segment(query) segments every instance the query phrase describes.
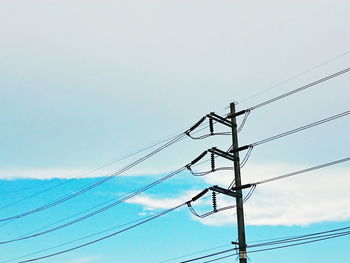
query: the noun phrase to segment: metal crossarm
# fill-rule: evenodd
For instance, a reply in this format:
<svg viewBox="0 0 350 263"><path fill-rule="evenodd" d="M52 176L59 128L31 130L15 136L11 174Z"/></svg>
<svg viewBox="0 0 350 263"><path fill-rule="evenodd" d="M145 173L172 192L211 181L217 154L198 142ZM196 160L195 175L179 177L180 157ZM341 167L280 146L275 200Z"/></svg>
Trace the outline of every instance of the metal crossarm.
<svg viewBox="0 0 350 263"><path fill-rule="evenodd" d="M229 127L232 127L232 125L230 121L231 120L228 120L218 115L213 112L212 112L206 116L209 118L215 120L215 121L220 123Z"/></svg>
<svg viewBox="0 0 350 263"><path fill-rule="evenodd" d="M226 189L215 185L215 186L210 187L209 189L215 192L221 193L227 195L237 198L238 197L242 197L242 194L241 193L237 193L237 192Z"/></svg>
<svg viewBox="0 0 350 263"><path fill-rule="evenodd" d="M235 156L226 152L216 148L217 147L212 147L214 148L208 149L208 152L215 154L221 157L225 158L229 160L234 161L236 157L233 157Z"/></svg>

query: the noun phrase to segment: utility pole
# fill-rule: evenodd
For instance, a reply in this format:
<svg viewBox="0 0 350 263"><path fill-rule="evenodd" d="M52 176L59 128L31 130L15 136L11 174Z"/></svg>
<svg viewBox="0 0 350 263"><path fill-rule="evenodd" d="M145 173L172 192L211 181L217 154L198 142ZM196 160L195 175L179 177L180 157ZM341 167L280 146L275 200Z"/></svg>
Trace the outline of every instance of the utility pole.
<svg viewBox="0 0 350 263"><path fill-rule="evenodd" d="M241 185L241 179L240 166L239 151L249 149L249 145L239 147L238 140L238 133L236 117L240 115L249 113L248 109L237 112L236 113L235 104L231 102L230 107L230 114L225 117L220 116L212 112L205 117L210 118L210 131L212 135L214 134L213 129L213 121L224 125L231 128L232 134L232 146L229 151L224 151L214 147L203 153L193 161L190 163L192 165L199 161L208 152L212 154L212 171L215 171L214 154L228 160L233 161L234 171L235 185L229 189L222 188L216 185L205 189L191 200L191 201L186 204L191 207L190 203L195 201L205 194L209 190L233 197L236 199L236 207L237 221L238 235L239 257L239 263L247 263L247 259L245 231L244 217L243 204L242 189L248 188L253 185L249 184ZM203 118L189 130L188 134L201 124L205 118ZM213 211L216 212L216 206L213 202ZM190 164L188 168L190 170ZM238 243L234 242L232 243L236 244Z"/></svg>
<svg viewBox="0 0 350 263"><path fill-rule="evenodd" d="M240 166L238 138L235 104L231 102L230 107L231 126L232 130L232 148L234 169L235 185L236 191L238 195L236 198L236 208L237 220L238 234L239 256L239 263L247 263L246 241L245 234L244 214L243 205L242 193L241 186L241 177Z"/></svg>

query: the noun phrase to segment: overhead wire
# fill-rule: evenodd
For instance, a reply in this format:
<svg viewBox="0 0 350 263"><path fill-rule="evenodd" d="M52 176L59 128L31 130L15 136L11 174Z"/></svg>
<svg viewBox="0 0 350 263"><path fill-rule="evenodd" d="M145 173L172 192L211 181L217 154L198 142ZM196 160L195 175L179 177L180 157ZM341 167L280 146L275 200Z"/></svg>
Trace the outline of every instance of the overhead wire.
<svg viewBox="0 0 350 263"><path fill-rule="evenodd" d="M35 230L29 232L25 234L19 236L13 239L16 239L28 236L48 228L50 227L66 221L73 218L95 209L104 205L109 204L120 198L127 196L127 194L126 194L116 198L111 199L107 201L106 201L94 206L84 210L80 211L79 212L64 218L49 224L41 227Z"/></svg>
<svg viewBox="0 0 350 263"><path fill-rule="evenodd" d="M256 182L253 184L257 185L271 182L289 177L294 176L305 173L313 171L319 169L334 165L349 161L350 161L350 157L346 157L348 158L345 158L322 164L316 166L301 170L289 173L275 177L270 178Z"/></svg>
<svg viewBox="0 0 350 263"><path fill-rule="evenodd" d="M185 138L185 134L184 133L177 136L171 140L144 156L117 171L112 173L93 183L85 186L78 190L65 196L63 196L55 200L37 208L12 216L0 219L0 222L16 219L36 213L58 205L84 193L108 181L130 169L154 155L159 152L163 150L173 144Z"/></svg>
<svg viewBox="0 0 350 263"><path fill-rule="evenodd" d="M231 255L224 256L210 260L204 261L201 263L208 263L213 262L224 259L235 256L235 255L239 255L239 253L235 253L233 254L229 254Z"/></svg>
<svg viewBox="0 0 350 263"><path fill-rule="evenodd" d="M228 185L227 189L232 189L230 188L234 187L235 183L235 177L231 182L229 186Z"/></svg>
<svg viewBox="0 0 350 263"><path fill-rule="evenodd" d="M66 201L86 192L95 187L103 183L128 170L162 150L171 145L184 138L185 134L181 134L172 140L163 145L145 156L108 176L104 177L98 181L83 188L71 194L57 199L52 202L32 210L13 216L5 218L1 218L0 222L18 218L42 211ZM312 127L349 115L350 111L346 111L339 114L317 121L300 127L277 135L270 137L254 143L250 144L249 147L254 147L258 145L272 141L289 135Z"/></svg>
<svg viewBox="0 0 350 263"><path fill-rule="evenodd" d="M3 241L0 241L0 245L19 241L29 239L47 234L69 226L77 223L84 220L103 212L132 198L161 183L186 169L185 166L145 186L133 191L121 198L117 199L113 202L103 207L88 214L68 222L63 224L44 231L12 239Z"/></svg>
<svg viewBox="0 0 350 263"><path fill-rule="evenodd" d="M55 225L59 222L63 222L70 218L74 217L88 211L92 210L105 204L109 204L97 210L90 212L90 213L65 223L49 229L40 232L34 231L22 236L8 240L0 241L0 245L28 239L36 237L47 234L74 224L87 219L114 207L132 198L165 181L169 179L179 173L187 169L188 169L189 164L194 165L199 165L200 163L196 164L200 159L204 157L205 153L204 152L194 160L188 164L157 180L147 185L130 192L120 197L107 201L74 215L49 225ZM39 231L48 227L39 228Z"/></svg>
<svg viewBox="0 0 350 263"><path fill-rule="evenodd" d="M345 157L347 158L340 159L330 162L322 164L312 167L297 171L278 176L259 181L252 183L246 184L239 187L233 187L227 189L235 190L242 189L251 188L255 189L257 185L258 185L271 182L289 177L309 172L319 169L338 164L345 162L350 161L350 157Z"/></svg>
<svg viewBox="0 0 350 263"><path fill-rule="evenodd" d="M332 235L337 235L346 233L350 233L350 227L341 227L343 228L339 228L325 231L308 234L300 235L292 237L282 238L277 239L273 241L265 242L252 245L249 246L250 248L255 247L267 246L292 242L297 241L302 241L314 238L319 238L328 237ZM339 232L342 231L341 233L336 233ZM348 231L343 231L346 230Z"/></svg>
<svg viewBox="0 0 350 263"><path fill-rule="evenodd" d="M312 67L282 81L273 85L273 86L266 88L250 96L239 101L239 105L240 104L260 95L266 92L282 85L288 82L306 74L325 65L338 59L349 54L350 54L350 50L348 50L344 52L325 61Z"/></svg>
<svg viewBox="0 0 350 263"><path fill-rule="evenodd" d="M254 110L261 107L271 103L289 96L304 90L312 87L329 80L339 76L343 74L347 73L350 71L350 67L337 72L322 78L303 86L278 96L265 101L248 108L250 110Z"/></svg>
<svg viewBox="0 0 350 263"><path fill-rule="evenodd" d="M250 248L268 245L273 242L277 242L286 240L297 239L318 235L321 235L329 233L341 231L350 229L350 227L344 227L342 228L334 229L326 231L318 232L310 234L299 235L291 237L280 237L276 238L268 239L269 242L267 242L261 243L261 240L259 241L251 241L250 243L259 243L256 245L249 245ZM176 257L159 262L157 263L163 263L190 256L204 252L210 251L218 248L225 247L232 245L232 244L228 245L222 245L192 253L181 256ZM218 252L221 254L236 250L236 248L234 248L230 250L225 250ZM233 254L226 257L231 257L237 254ZM195 261L195 258L190 260ZM215 259L219 261L220 258ZM209 254L208 256L209 258L211 254ZM262 240L262 241L266 241L266 240Z"/></svg>
<svg viewBox="0 0 350 263"><path fill-rule="evenodd" d="M195 252L180 256L171 258L169 259L158 262L159 263L164 263L169 262L182 258L198 254L205 252L214 250L220 248L231 246L233 245L231 244L225 244L227 245L222 245L214 247L208 249L202 250Z"/></svg>
<svg viewBox="0 0 350 263"><path fill-rule="evenodd" d="M237 130L238 133L241 132L244 127L245 124L247 120L250 113L250 110L246 110L245 115L244 113L244 117L240 125Z"/></svg>
<svg viewBox="0 0 350 263"><path fill-rule="evenodd" d="M112 160L106 163L91 169L84 173L79 175L72 178L70 178L65 181L51 187L30 195L18 200L0 207L0 209L3 209L12 206L16 204L32 198L41 194L45 193L63 185L64 185L76 179L84 177L86 175L104 168L112 164L119 162L135 155L142 152L152 148L160 144L174 139L180 135L174 135L158 141L157 141L152 144L130 153L126 154L126 155L115 160ZM29 190L33 188L27 188L25 189L21 189L17 191L7 192L7 194L16 193L21 192L19 191ZM203 127L199 130L193 133L197 133L203 130L209 126L207 124L205 128L203 124L203 123L198 126L199 127ZM226 135L229 133L224 132L222 133L217 133L212 135ZM180 133L181 136L184 133ZM52 182L48 182L49 185ZM1 218L0 221L1 223Z"/></svg>
<svg viewBox="0 0 350 263"><path fill-rule="evenodd" d="M214 171L211 171L213 170L202 172L193 172L193 170L191 169L189 169L190 173L194 176L204 176L209 174L212 173L219 171L226 171L233 170L233 168L231 167L218 167L217 169L216 167Z"/></svg>
<svg viewBox="0 0 350 263"><path fill-rule="evenodd" d="M89 184L77 190L72 193L57 199L51 202L39 207L26 212L21 213L16 215L5 218L0 218L0 222L11 220L19 218L48 209L61 203L69 200L84 193L113 178L128 170L149 158L155 154L163 150L173 144L184 139L186 134L192 131L193 127L178 135L167 138L139 150L135 152L129 154L117 160L113 161L101 166L94 169L91 172L101 169L111 164L125 159L139 153L156 146L162 143L167 142L155 150L128 165L122 168L117 171L103 177L94 183ZM36 196L51 190L69 182L70 181L76 178L72 178L67 181L61 183L56 186L54 186L16 201L7 205L1 208L8 207ZM199 127L203 126L203 122L196 126ZM196 133L206 128L204 127L198 131L193 132ZM84 176L85 174L77 176L77 178Z"/></svg>
<svg viewBox="0 0 350 263"><path fill-rule="evenodd" d="M133 152L126 154L126 155L114 160L112 160L101 165L91 169L81 174L68 179L55 185L25 197L0 207L0 209L2 209L13 206L14 205L30 199L57 188L69 183L77 179L82 178L87 175L102 169L116 163L126 159L140 153L152 148L160 144L170 140L176 137L177 136L172 136L165 139L162 139L152 144L139 149ZM10 192L6 192L6 194L9 194L21 192L26 190L30 190L33 188L25 188L27 189L22 189ZM53 182L49 182L45 184L44 185L45 185L50 184L54 183ZM42 187L43 185L39 185Z"/></svg>
<svg viewBox="0 0 350 263"><path fill-rule="evenodd" d="M48 251L67 245L74 243L78 241L84 240L94 236L96 236L124 226L129 225L136 222L142 221L155 215L149 215L145 217L133 220L130 221L101 231L91 234L85 236L69 241L56 245L51 247L36 251L32 252L28 254L13 258L3 261L1 262L4 263L13 262L14 260L18 260L26 257L38 254L44 252Z"/></svg>
<svg viewBox="0 0 350 263"><path fill-rule="evenodd" d="M248 149L248 150L245 156L240 164L240 168L243 168L246 164L248 161L250 156L253 149L253 146L250 146Z"/></svg>
<svg viewBox="0 0 350 263"><path fill-rule="evenodd" d="M70 252L96 243L112 237L127 231L136 227L144 224L155 219L171 212L185 205L186 203L186 202L164 211L142 221L137 223L118 231L114 232L110 234L88 242L82 244L74 247L63 250L57 252L42 256L25 260L19 261L16 263L24 263L36 261L52 257Z"/></svg>
<svg viewBox="0 0 350 263"><path fill-rule="evenodd" d="M301 90L302 90L300 87L298 91L294 91L293 93L289 92L288 95L282 96L282 95L273 99L269 100L269 102L264 104L262 103L255 106L249 109L255 109L277 100L285 97L295 93ZM334 77L345 73L349 71L350 69L349 67L348 69L341 71L343 72L339 72L336 74L332 74L335 76L330 77L329 75L327 79L325 78L320 82L317 83L317 84L329 79ZM50 207L52 207L51 204L56 205L57 205L55 202L59 201L58 202L62 200L63 199L59 199L53 203L47 205L50 205L48 206L39 207L40 210L34 211L36 210L28 211L31 212L36 212L41 211ZM27 212L20 215L15 216L3 219L0 219L0 221L3 221L18 218L23 216L28 215ZM279 137L274 136L267 139L271 139L271 140L283 137L284 136L291 134L292 133L287 134ZM263 140L265 141L261 141L254 144L251 145L254 146L267 142L267 141ZM344 113L346 113L344 116L350 113L349 111ZM328 120L324 121L325 120L320 120L325 122L321 122L323 123L330 120ZM306 89L307 87L305 86L301 88ZM111 178L109 177L113 175L110 175L105 178ZM298 132L297 131L292 130L295 131L291 133ZM340 117L336 117L337 118L343 117L341 115ZM82 190L86 189L87 188L83 188ZM315 124L317 125L321 124L320 122L319 124ZM336 119L334 118L331 120ZM312 84L315 85L317 85L316 84ZM333 117L335 117L335 116L331 116ZM303 127L298 128L299 129ZM69 197L68 201L70 199ZM309 126L312 127L314 126Z"/></svg>
<svg viewBox="0 0 350 263"><path fill-rule="evenodd" d="M350 227L345 227L343 228L335 229L327 231L310 234L297 236L293 239L284 239L276 240L276 242L272 244L268 243L264 243L250 246L249 244L246 248L252 248L262 246L266 246L277 245L285 243L290 243L295 242L291 244L281 246L277 246L263 249L251 250L246 251L248 254L253 253L266 251L295 246L302 245L310 243L317 242L329 239L341 237L345 236L350 235L350 231L342 231L350 228ZM223 250L218 252L194 258L179 262L177 263L186 263L196 261L203 259L212 257L228 253L236 250L236 247L231 249ZM214 262L220 260L234 256L240 254L236 251L235 253L213 259L206 261L202 261L202 263ZM336 232L337 233L328 234L332 232Z"/></svg>
<svg viewBox="0 0 350 263"><path fill-rule="evenodd" d="M256 188L256 185L254 184L252 184L252 186L249 191L248 194L244 197L243 202L244 203L249 200L252 195L254 192Z"/></svg>
<svg viewBox="0 0 350 263"><path fill-rule="evenodd" d="M242 147L249 150L248 151L245 157L242 162L244 166L245 165L250 155L250 154L254 147L274 140L293 134L312 127L317 126L322 124L339 118L344 117L350 114L350 111L345 111L345 112L326 118L294 129L288 131L262 140L256 142ZM228 189L232 188L234 184L234 181L229 185ZM232 151L233 147L231 146L228 151Z"/></svg>
<svg viewBox="0 0 350 263"><path fill-rule="evenodd" d="M249 145L250 146L255 147L255 146L263 144L280 138L299 132L303 130L311 128L322 124L339 118L344 117L350 114L350 111L347 111L340 113L321 120L302 126L288 131L280 134L278 134L256 142Z"/></svg>
<svg viewBox="0 0 350 263"><path fill-rule="evenodd" d="M191 167L193 166L193 165L189 165L185 168L187 168L193 176L205 176L205 175L219 171L223 171L232 170L234 169L231 167L214 167L210 170L202 172L194 172ZM210 159L204 161L197 164L195 164L194 166L200 165L207 162L211 161L213 162L213 161L213 157L215 160L218 156L214 156ZM213 164L212 162L212 166L213 166Z"/></svg>
<svg viewBox="0 0 350 263"><path fill-rule="evenodd" d="M10 259L3 262L4 263L11 262L15 260L24 258L25 257L37 254L43 252L51 250L66 245L82 240L86 239L90 237L98 235L114 229L119 228L126 225L136 222L144 220L144 217L140 219L137 219L114 227L103 230L96 233L92 234L76 239L48 248L42 250L36 251L26 255ZM233 207L235 206L229 206L231 207L226 207L219 209L218 210L218 211L222 211ZM152 215L145 217L145 219L146 219L154 216ZM163 212L158 213L159 214ZM224 246L219 246L222 247Z"/></svg>
<svg viewBox="0 0 350 263"><path fill-rule="evenodd" d="M267 100L241 111L234 113L234 116L238 116L242 114L249 114L251 111L269 104L284 98L290 96L299 92L317 85L326 81L334 78L349 72L350 68L346 68L340 71L339 71L327 76L305 85L287 92L280 95ZM226 115L226 118L231 118L232 114L230 113Z"/></svg>
<svg viewBox="0 0 350 263"><path fill-rule="evenodd" d="M273 245L285 243L298 241L299 243L290 245L286 245L278 247L273 249L281 248L298 245L319 241L342 236L350 234L350 231L342 233L330 234L327 233L343 230L350 229L350 227L346 227L337 229L305 235L298 236L279 240L252 245L247 247L257 247L267 245ZM256 187L256 185L266 183L296 175L327 167L333 165L348 161L350 161L350 157L340 159L332 162L326 163L316 166L298 171L275 177L264 180L252 184L251 183L252 187L244 199L244 202L248 200L251 196L253 192ZM237 255L237 253L233 254L204 262L211 262L222 259L230 257ZM189 262L213 256L212 254L206 256L180 262L181 263ZM269 250L271 249L261 249L263 250L249 251L249 253ZM230 252L226 250L221 252L216 253L213 255L218 255L220 254ZM304 240L314 239L316 235L317 240L306 241ZM304 241L300 243L299 241Z"/></svg>
<svg viewBox="0 0 350 263"><path fill-rule="evenodd" d="M319 168L317 169L322 168L333 164L340 163L341 160L350 160L350 156L349 158L342 159L337 161L321 165L317 166ZM294 240L299 239L302 237L304 238L311 235L305 235L304 236L294 237L295 238L290 238L287 240L284 239L280 241L286 241L294 239ZM333 231L325 231L327 232L322 232L314 234L310 234L312 235L328 233ZM329 238L328 236L322 236L322 240L326 239L330 239ZM260 246L265 243L263 243L262 244L254 245L250 247L255 247ZM311 168L303 170L304 172L309 171L310 171ZM284 177L280 177L278 178L283 178L287 175L284 175ZM271 244L271 242L269 242L265 244ZM272 242L275 244L276 244L276 241ZM185 262L191 262L189 261L182 261ZM314 166L313 170L316 169ZM348 229L346 228L341 228L344 229ZM310 243L308 242L303 242L306 243ZM283 246L283 247L287 247L288 246ZM29 262L27 261L22 261L25 262ZM251 251L254 252L256 251ZM348 228L350 228L349 226ZM289 246L291 245L287 245Z"/></svg>
<svg viewBox="0 0 350 263"><path fill-rule="evenodd" d="M30 232L24 235L17 237L16 239L31 235L32 234L47 228L51 226L56 225L63 222L80 215L92 210L93 210L104 205L115 202L115 200L120 200L118 199L126 197L130 194L125 194L121 196L120 197L111 199L107 201L101 203L92 207L79 212L70 216L64 218L40 228ZM202 162L193 164L193 166L196 166L204 163L209 161L204 161ZM163 182L164 177L159 179L160 180ZM186 165L187 170L188 169L188 165ZM169 176L168 180L170 178ZM158 181L157 179L156 183ZM1 240L0 243L1 245Z"/></svg>
<svg viewBox="0 0 350 263"><path fill-rule="evenodd" d="M207 258L219 255L226 253L231 252L237 249L233 248L230 248L232 249L221 250L223 251L212 253L207 255L194 258L187 260L185 260L177 263L187 263L191 262L196 261Z"/></svg>
<svg viewBox="0 0 350 263"><path fill-rule="evenodd" d="M346 231L348 232L334 234L323 237L315 238L314 239L300 242L296 242L292 244L285 245L274 247L269 248L261 249L256 250L248 251L248 253L252 253L261 252L265 251L278 249L290 247L302 245L310 243L312 243L326 240L336 238L345 236L350 235L350 231Z"/></svg>
<svg viewBox="0 0 350 263"><path fill-rule="evenodd" d="M231 209L237 207L234 205L232 205L224 207L208 212L204 214L198 214L192 206L191 203L189 203L187 204L189 209L194 216L195 214L195 216L200 218L204 218L216 213Z"/></svg>
<svg viewBox="0 0 350 263"><path fill-rule="evenodd" d="M191 135L187 135L192 139L197 140L201 140L212 136L219 135L230 135L233 133L229 132L218 132L220 133L207 134L195 137Z"/></svg>
<svg viewBox="0 0 350 263"><path fill-rule="evenodd" d="M301 87L281 95L258 104L254 106L249 108L246 113L244 120L242 122L241 126L238 130L240 131L243 127L247 117L248 116L250 111L283 98L291 95L298 92L311 87L338 76L348 72L350 68L347 68L343 70L323 78ZM148 146L146 147L119 159L106 164L102 166L92 170L93 172L94 170L103 168L111 164L127 158L136 154L143 151L153 147L167 140L169 140L165 139L160 142L153 144L155 145ZM4 208L25 200L29 198L33 197L50 190L55 188L62 184L64 184L68 182L69 181L65 181L58 185L30 196L26 198L16 201L8 205L1 207L0 208ZM211 136L212 135L204 135L203 137L201 136L197 138L193 137L193 139L204 138ZM231 133L227 133L223 132L225 133L218 133L214 135L228 135ZM345 52L345 53L338 56L333 59L335 59L339 57L347 54L349 52ZM174 136L169 138L169 139L173 138L177 137L175 136ZM79 178L80 176L76 177ZM333 60L332 58L331 61Z"/></svg>

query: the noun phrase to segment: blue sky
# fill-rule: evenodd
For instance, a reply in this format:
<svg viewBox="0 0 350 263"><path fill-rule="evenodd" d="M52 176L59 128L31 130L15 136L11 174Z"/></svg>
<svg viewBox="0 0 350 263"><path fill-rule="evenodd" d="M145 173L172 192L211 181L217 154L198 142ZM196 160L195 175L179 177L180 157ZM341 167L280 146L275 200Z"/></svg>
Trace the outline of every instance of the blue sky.
<svg viewBox="0 0 350 263"><path fill-rule="evenodd" d="M95 171L91 170L165 138L179 134L208 112L227 113L229 103L236 100L238 109L243 109L348 67L350 63L350 34L348 18L350 4L346 1L249 1L91 1L2 1L0 11L0 122L1 126L0 149L0 217L4 218L33 209L96 181L100 177L117 170L147 153L143 152ZM259 240L323 231L349 225L350 214L349 197L349 164L345 163L258 187L245 207L248 243ZM184 207L144 225L107 240L76 251L41 261L46 262L90 263L105 262L157 262L213 247L229 248L236 235L234 211L229 210L199 221ZM0 225L1 241L24 235L143 186L186 164L208 148L215 146L224 149L230 146L230 136L215 136L202 141L184 140L170 147L118 177L78 197L50 209ZM213 184L229 185L233 173L226 171L199 178L184 172L121 205L67 228L39 237L14 243L0 245L0 262L48 248L167 209L186 200L202 189ZM349 118L345 117L254 148L249 161L242 171L242 181L248 183L317 165L349 156ZM239 139L242 145L252 143L276 134L349 110L349 72L324 83L251 112ZM335 258L347 262L350 238L343 238L281 250L251 254L251 262L328 262ZM79 244L78 242L23 258L42 255ZM224 206L234 201L222 197L218 202ZM209 208L206 199L198 206L205 211ZM195 168L200 171L208 169L208 163ZM232 262L236 258L219 261ZM231 165L223 161L219 165Z"/></svg>

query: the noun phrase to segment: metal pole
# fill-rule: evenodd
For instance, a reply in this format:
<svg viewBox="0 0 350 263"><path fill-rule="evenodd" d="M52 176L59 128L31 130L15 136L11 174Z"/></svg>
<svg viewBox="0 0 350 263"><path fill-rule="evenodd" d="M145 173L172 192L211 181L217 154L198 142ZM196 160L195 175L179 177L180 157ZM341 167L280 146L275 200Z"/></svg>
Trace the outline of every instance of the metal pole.
<svg viewBox="0 0 350 263"><path fill-rule="evenodd" d="M240 197L236 197L236 205L237 221L238 233L239 255L239 263L247 263L246 243L245 234L244 214L243 207L243 202L242 195L238 196ZM237 151L238 145L238 139L237 124L235 114L236 112L234 103L231 103L230 106L231 119L232 129L232 140L234 161L234 166L235 186L239 188L241 185L240 160L239 159L239 151ZM241 189L237 190L237 194L242 194L242 190Z"/></svg>

